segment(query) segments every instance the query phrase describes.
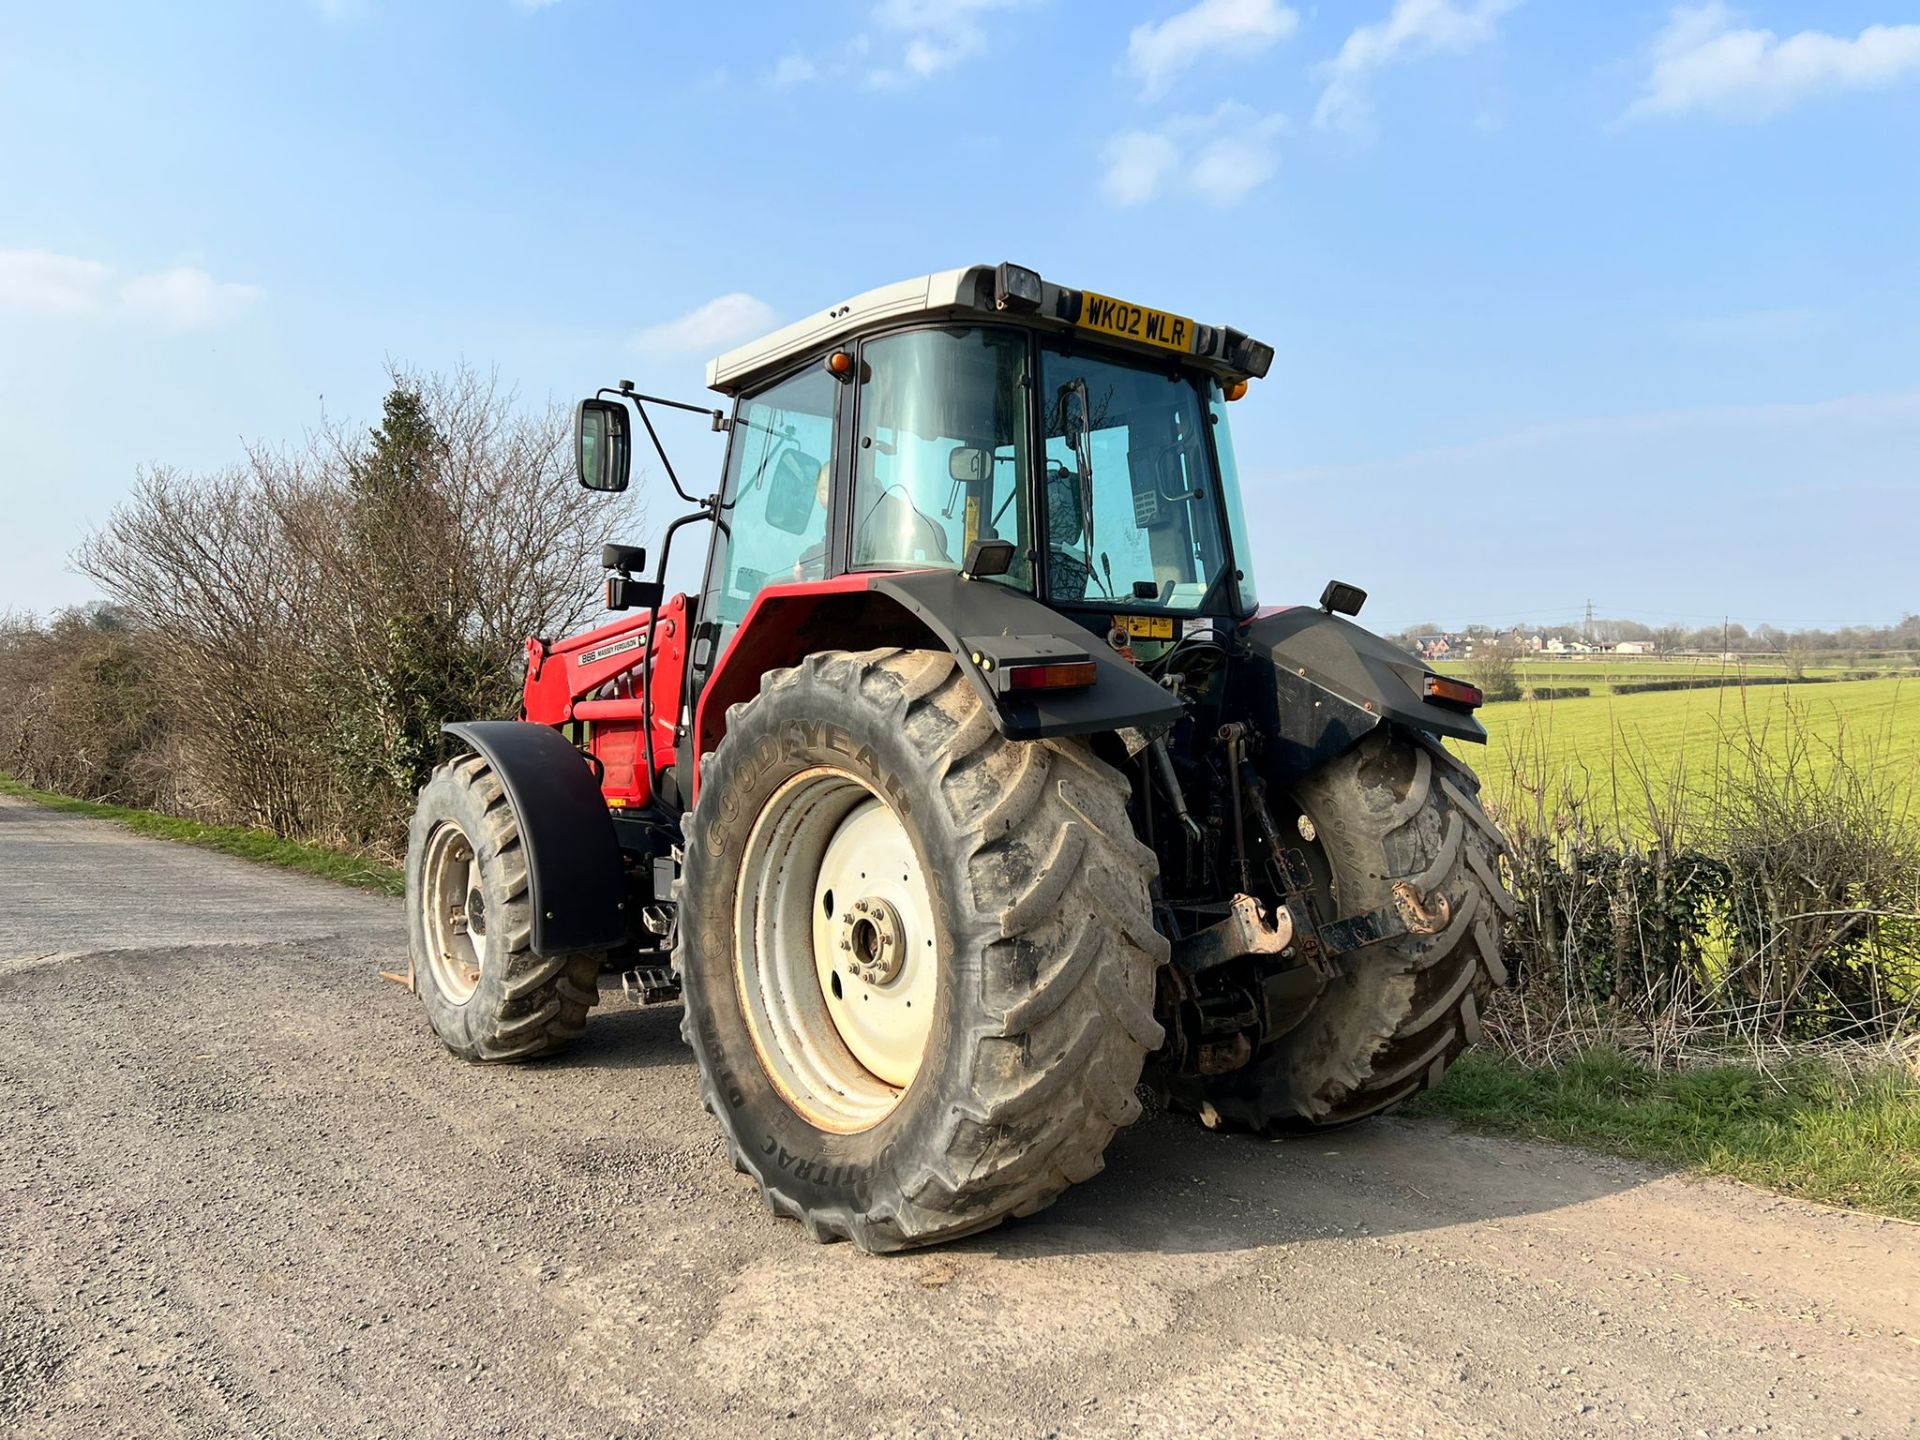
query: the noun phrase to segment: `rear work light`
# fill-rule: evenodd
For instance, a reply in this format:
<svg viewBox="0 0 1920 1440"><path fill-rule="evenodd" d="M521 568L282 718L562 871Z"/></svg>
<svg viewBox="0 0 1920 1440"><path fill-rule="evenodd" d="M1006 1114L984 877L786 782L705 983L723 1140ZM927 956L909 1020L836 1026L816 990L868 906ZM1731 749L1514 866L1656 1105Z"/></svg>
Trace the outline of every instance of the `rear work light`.
<svg viewBox="0 0 1920 1440"><path fill-rule="evenodd" d="M1086 688L1095 682L1097 671L1093 661L1012 664L1001 667L1001 685L1008 692L1030 692L1038 690L1060 690Z"/></svg>
<svg viewBox="0 0 1920 1440"><path fill-rule="evenodd" d="M1424 693L1426 699L1468 709L1478 708L1484 701L1484 694L1480 688L1469 683L1440 675L1430 673L1425 676Z"/></svg>

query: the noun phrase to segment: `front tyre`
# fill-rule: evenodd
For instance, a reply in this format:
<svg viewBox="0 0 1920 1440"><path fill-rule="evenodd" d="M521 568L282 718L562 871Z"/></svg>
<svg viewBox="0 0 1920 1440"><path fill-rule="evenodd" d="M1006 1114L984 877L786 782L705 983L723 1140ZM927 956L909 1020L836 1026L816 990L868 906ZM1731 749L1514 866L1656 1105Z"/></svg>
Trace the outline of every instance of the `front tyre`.
<svg viewBox="0 0 1920 1440"><path fill-rule="evenodd" d="M597 998L601 951L540 955L532 952L528 871L518 821L502 784L483 757L466 756L441 765L422 789L409 833L406 882L410 958L415 984L431 1027L450 1051L469 1061L515 1061L550 1053L578 1037Z"/></svg>
<svg viewBox="0 0 1920 1440"><path fill-rule="evenodd" d="M1140 1114L1133 1086L1162 1033L1152 1014L1154 975L1169 949L1153 928L1148 890L1155 860L1131 832L1126 780L1077 740L1006 741L949 653L888 649L862 653L822 652L764 678L758 698L729 712L727 736L703 766L698 803L688 818L676 962L685 990L683 1033L696 1053L706 1107L722 1122L735 1165L755 1179L773 1210L799 1220L814 1239L850 1238L867 1250L893 1250L952 1239L1038 1209L1098 1170L1111 1135Z"/></svg>

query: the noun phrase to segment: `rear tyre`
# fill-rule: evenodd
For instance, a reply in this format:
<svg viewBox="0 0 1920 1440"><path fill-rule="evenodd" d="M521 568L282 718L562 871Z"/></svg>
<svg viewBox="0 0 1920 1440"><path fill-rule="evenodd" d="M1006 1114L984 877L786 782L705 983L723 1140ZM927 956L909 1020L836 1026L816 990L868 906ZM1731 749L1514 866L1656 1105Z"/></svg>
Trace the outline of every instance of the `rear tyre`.
<svg viewBox="0 0 1920 1440"><path fill-rule="evenodd" d="M1338 1126L1380 1113L1439 1083L1449 1065L1479 1037L1481 1011L1491 987L1508 979L1500 949L1501 921L1515 909L1497 868L1506 844L1477 803L1478 780L1438 745L1380 731L1299 783L1294 793L1330 869L1335 912L1339 919L1393 906L1393 882L1408 879L1424 897L1446 896L1450 918L1437 934L1384 941L1335 962L1338 972L1303 1023L1257 1053L1247 1067L1215 1078L1175 1082L1170 1098L1212 1127L1273 1132Z"/></svg>
<svg viewBox="0 0 1920 1440"><path fill-rule="evenodd" d="M726 738L704 762L698 802L688 818L676 962L685 990L683 1033L696 1053L705 1105L721 1121L735 1166L752 1177L775 1212L799 1220L815 1240L850 1238L867 1250L894 1250L951 1239L1039 1209L1098 1170L1111 1135L1140 1114L1134 1090L1144 1059L1163 1039L1152 1013L1154 974L1169 949L1153 927L1147 889L1156 863L1129 826L1126 780L1077 740L1010 742L999 736L973 686L946 652L889 649L822 653L764 678L758 698L729 710Z"/></svg>
<svg viewBox="0 0 1920 1440"><path fill-rule="evenodd" d="M483 758L469 755L440 766L422 790L409 834L406 876L410 957L415 984L431 1027L451 1052L471 1061L514 1061L551 1053L580 1036L598 995L599 951L537 956L530 948L532 915L526 860L516 815L500 781Z"/></svg>

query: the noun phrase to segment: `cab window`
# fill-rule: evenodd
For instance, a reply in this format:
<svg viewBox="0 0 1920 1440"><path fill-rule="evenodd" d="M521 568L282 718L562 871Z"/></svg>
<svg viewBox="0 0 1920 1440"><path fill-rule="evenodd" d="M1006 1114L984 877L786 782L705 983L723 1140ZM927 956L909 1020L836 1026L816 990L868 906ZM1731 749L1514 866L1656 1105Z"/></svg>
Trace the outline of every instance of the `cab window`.
<svg viewBox="0 0 1920 1440"><path fill-rule="evenodd" d="M1014 540L1017 560L1004 581L1023 587L1031 584L1027 466L1027 345L1023 333L987 328L953 328L907 332L874 340L863 347L850 554L853 568L959 568L972 541L983 537Z"/></svg>
<svg viewBox="0 0 1920 1440"><path fill-rule="evenodd" d="M1209 603L1225 566L1203 396L1191 378L1142 361L1101 358L1050 343L1041 346L1040 391L1046 448L1043 456L1050 597L1056 601L1122 605L1142 604L1193 612Z"/></svg>
<svg viewBox="0 0 1920 1440"><path fill-rule="evenodd" d="M716 648L718 654L761 590L769 584L821 579L826 574L826 541L830 477L834 451L839 382L817 364L739 404L722 500L720 550L705 616L720 626Z"/></svg>

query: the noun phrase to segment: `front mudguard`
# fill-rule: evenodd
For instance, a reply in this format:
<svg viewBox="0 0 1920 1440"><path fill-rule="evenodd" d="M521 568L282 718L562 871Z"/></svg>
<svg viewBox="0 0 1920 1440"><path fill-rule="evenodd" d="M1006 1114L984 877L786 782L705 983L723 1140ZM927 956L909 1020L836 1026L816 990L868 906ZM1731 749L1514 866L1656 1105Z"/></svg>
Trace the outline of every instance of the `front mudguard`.
<svg viewBox="0 0 1920 1440"><path fill-rule="evenodd" d="M542 955L614 948L627 939L626 877L609 810L585 758L559 731L544 725L512 721L472 721L446 724L442 730L477 750L497 775L516 816L527 867L532 915L530 949Z"/></svg>
<svg viewBox="0 0 1920 1440"><path fill-rule="evenodd" d="M1424 677L1432 672L1415 657L1348 620L1321 610L1300 607L1263 615L1246 626L1241 634L1255 661L1239 668L1242 712L1260 716L1270 744L1269 770L1276 778L1307 773L1347 751L1382 725L1485 744L1486 728L1468 711L1426 699Z"/></svg>

